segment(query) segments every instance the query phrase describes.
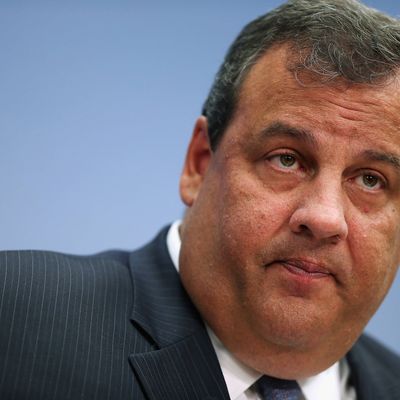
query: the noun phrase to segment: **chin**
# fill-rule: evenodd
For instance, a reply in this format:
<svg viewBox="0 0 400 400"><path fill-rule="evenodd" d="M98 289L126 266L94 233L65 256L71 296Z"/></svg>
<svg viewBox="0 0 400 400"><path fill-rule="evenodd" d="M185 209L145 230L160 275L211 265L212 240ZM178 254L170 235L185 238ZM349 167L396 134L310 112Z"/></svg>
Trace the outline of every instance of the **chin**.
<svg viewBox="0 0 400 400"><path fill-rule="evenodd" d="M306 351L308 352L328 344L332 339L332 333L338 331L338 327L337 322L339 318L327 313L322 313L318 307L307 302L296 300L289 304L279 305L270 305L264 308L258 317L256 317L253 326L266 343L274 344L279 347L295 350L301 352Z"/></svg>
<svg viewBox="0 0 400 400"><path fill-rule="evenodd" d="M275 324L264 330L263 341L269 345L274 345L283 349L292 350L302 352L310 350L320 346L323 341L324 334L303 324L294 323L289 327L285 324Z"/></svg>
<svg viewBox="0 0 400 400"><path fill-rule="evenodd" d="M237 354L239 359L252 368L262 373L284 379L300 379L315 375L323 371L328 368L345 355L350 346L345 345L345 339L342 343L336 344L329 335L323 332L322 333L299 324L295 324L289 329L282 325L275 326L264 332L264 336L258 338L258 344L249 352L247 348L241 348Z"/></svg>

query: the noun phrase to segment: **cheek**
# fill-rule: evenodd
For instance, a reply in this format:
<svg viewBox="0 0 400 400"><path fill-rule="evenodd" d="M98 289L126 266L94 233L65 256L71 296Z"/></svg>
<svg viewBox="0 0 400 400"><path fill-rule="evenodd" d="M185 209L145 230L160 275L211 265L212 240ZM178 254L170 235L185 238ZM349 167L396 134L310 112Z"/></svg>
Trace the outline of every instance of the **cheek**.
<svg viewBox="0 0 400 400"><path fill-rule="evenodd" d="M375 306L379 305L381 301L386 294L394 278L396 273L400 255L400 225L394 222L398 220L397 215L394 217L388 213L372 217L365 215L353 220L348 232L352 232L349 239L350 251L353 257L354 273L354 281L358 286L358 293L361 294L361 298L371 298L371 304Z"/></svg>
<svg viewBox="0 0 400 400"><path fill-rule="evenodd" d="M393 212L387 212L372 219L368 227L368 232L366 232L367 237L369 237L369 246L384 263L383 269L386 271L390 270L390 266L399 264L400 246L400 225L399 223L400 219L398 214Z"/></svg>
<svg viewBox="0 0 400 400"><path fill-rule="evenodd" d="M224 240L226 246L227 239L230 243L231 250L239 259L244 255L266 246L271 239L288 224L290 211L289 203L287 199L283 199L270 191L261 185L241 178L240 183L232 182L225 182L224 194L219 205L219 209L221 236ZM221 246L225 246L222 241Z"/></svg>

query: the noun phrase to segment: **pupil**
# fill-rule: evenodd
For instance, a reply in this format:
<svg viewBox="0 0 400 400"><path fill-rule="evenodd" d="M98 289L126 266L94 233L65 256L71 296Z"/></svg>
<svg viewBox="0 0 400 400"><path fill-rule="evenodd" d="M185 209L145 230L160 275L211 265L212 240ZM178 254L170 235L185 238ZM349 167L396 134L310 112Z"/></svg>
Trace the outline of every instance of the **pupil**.
<svg viewBox="0 0 400 400"><path fill-rule="evenodd" d="M295 158L293 156L289 155L281 155L281 162L285 167L289 167L294 165L295 161Z"/></svg>
<svg viewBox="0 0 400 400"><path fill-rule="evenodd" d="M364 175L363 180L363 181L366 186L372 187L376 185L378 181L378 178L372 175Z"/></svg>

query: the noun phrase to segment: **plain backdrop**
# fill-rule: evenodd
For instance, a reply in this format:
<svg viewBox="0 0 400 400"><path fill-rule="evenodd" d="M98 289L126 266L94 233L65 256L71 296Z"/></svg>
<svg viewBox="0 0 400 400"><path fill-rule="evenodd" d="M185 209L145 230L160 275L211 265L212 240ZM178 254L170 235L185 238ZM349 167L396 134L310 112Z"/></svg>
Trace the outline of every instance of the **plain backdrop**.
<svg viewBox="0 0 400 400"><path fill-rule="evenodd" d="M199 2L179 0L122 0L8 1L0 0L0 227L0 249L34 248L54 250L71 253L86 254L112 248L133 249L151 239L163 225L181 217L184 209L178 194L178 179L192 128L219 65L228 46L245 23L282 2L264 1L203 0ZM399 276L384 303L366 330L400 353L400 325L398 308L400 303L400 280ZM400 6L393 1L371 1L365 2L393 15L399 14Z"/></svg>

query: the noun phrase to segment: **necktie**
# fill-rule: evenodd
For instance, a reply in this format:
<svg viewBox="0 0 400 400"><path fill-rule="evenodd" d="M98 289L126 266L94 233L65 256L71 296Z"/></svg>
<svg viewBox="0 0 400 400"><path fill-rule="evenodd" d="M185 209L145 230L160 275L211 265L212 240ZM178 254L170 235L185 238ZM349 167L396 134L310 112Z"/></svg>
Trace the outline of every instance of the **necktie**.
<svg viewBox="0 0 400 400"><path fill-rule="evenodd" d="M263 400L300 400L304 399L303 395L297 381L279 379L264 375L257 381L256 385L257 389Z"/></svg>

